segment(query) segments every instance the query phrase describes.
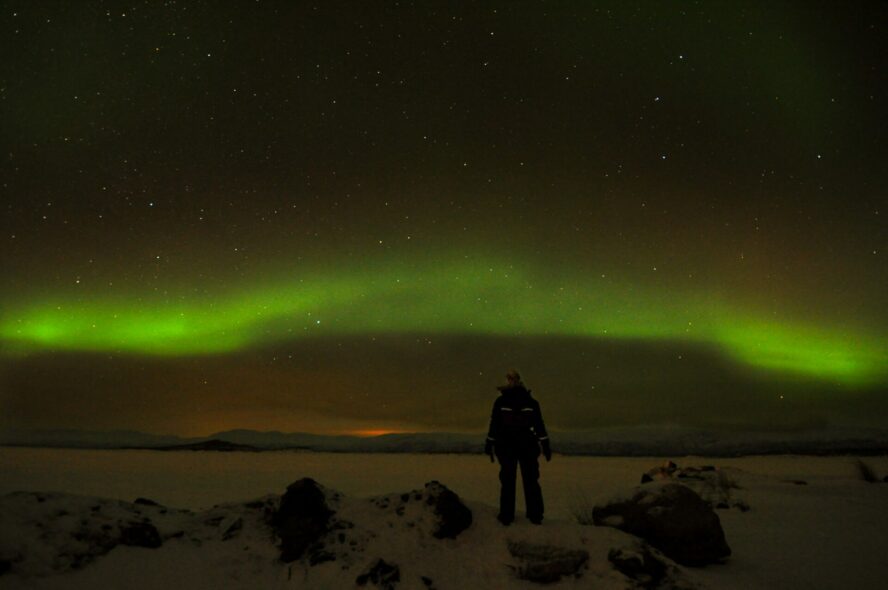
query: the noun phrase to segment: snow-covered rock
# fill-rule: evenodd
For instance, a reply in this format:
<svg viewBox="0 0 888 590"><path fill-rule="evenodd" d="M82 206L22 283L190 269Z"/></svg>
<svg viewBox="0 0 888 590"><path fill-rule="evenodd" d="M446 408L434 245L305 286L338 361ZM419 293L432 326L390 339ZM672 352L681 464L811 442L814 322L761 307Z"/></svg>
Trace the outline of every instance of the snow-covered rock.
<svg viewBox="0 0 888 590"><path fill-rule="evenodd" d="M5 496L0 507L0 560L7 565L3 569L41 575L80 569L119 546L125 546L155 549L161 546L164 540L177 534L176 515L163 507L51 493L18 492Z"/></svg>
<svg viewBox="0 0 888 590"><path fill-rule="evenodd" d="M628 498L617 499L593 508L593 523L600 526L611 526L642 538L677 562L684 565L697 566L718 562L731 555L718 515L700 496L688 487L677 483L666 482L646 484L635 488Z"/></svg>
<svg viewBox="0 0 888 590"><path fill-rule="evenodd" d="M359 586L364 586L369 583L383 590L393 590L400 581L400 570L397 565L388 563L382 559L378 559L370 565L365 572L361 574L356 578L355 583Z"/></svg>
<svg viewBox="0 0 888 590"><path fill-rule="evenodd" d="M672 564L662 554L641 542L626 546L612 549L608 554L608 558L615 568L629 578L638 587L648 590L679 590L692 589L693 585L684 580L680 570Z"/></svg>
<svg viewBox="0 0 888 590"><path fill-rule="evenodd" d="M271 522L274 532L280 540L281 560L285 562L291 562L299 558L329 530L329 523L333 512L326 503L325 492L315 481L309 478L303 478L289 485L281 499L279 507L272 517Z"/></svg>
<svg viewBox="0 0 888 590"><path fill-rule="evenodd" d="M589 554L587 550L566 548L553 545L531 543L520 541L508 543L508 547L510 554L521 562L520 566L514 568L518 578L539 583L550 583L555 582L566 576L581 576L581 569L589 559Z"/></svg>
<svg viewBox="0 0 888 590"><path fill-rule="evenodd" d="M443 484L433 481L418 489L366 498L350 498L306 478L292 483L283 495L270 495L248 502L223 504L201 511L172 509L143 498L136 503L57 493L12 493L0 497L0 587L46 589L124 588L139 590L179 587L193 589L301 588L328 589L361 586L381 588L478 588L529 587L537 583L556 583L563 588L625 588L638 580L621 572L608 557L612 548L628 547L637 541L621 531L550 519L543 527L521 522L507 528L496 522L494 507L478 503L467 504Z"/></svg>
<svg viewBox="0 0 888 590"><path fill-rule="evenodd" d="M659 466L646 471L641 478L641 483L660 482L670 481L683 484L695 491L706 502L712 507L720 509L736 508L743 512L749 511L750 507L747 501L740 496L741 487L737 481L737 476L730 470L711 465L679 467L676 463L670 460Z"/></svg>
<svg viewBox="0 0 888 590"><path fill-rule="evenodd" d="M433 481L426 484L422 494L425 503L433 508L434 514L438 517L437 525L433 533L435 537L440 539L449 538L455 538L472 523L472 513L462 502L456 494L438 481Z"/></svg>

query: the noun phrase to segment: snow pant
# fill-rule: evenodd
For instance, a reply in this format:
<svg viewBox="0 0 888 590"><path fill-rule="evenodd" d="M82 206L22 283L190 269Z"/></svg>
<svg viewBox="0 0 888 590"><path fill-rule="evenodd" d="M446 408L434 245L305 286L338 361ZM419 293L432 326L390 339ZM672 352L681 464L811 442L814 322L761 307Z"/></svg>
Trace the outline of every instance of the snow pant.
<svg viewBox="0 0 888 590"><path fill-rule="evenodd" d="M501 484L499 519L504 522L510 522L514 519L517 469L520 465L526 508L526 517L531 520L542 520L544 509L542 494L539 482L539 463L540 449L537 440L531 440L513 444L497 444L494 449L500 465L499 477Z"/></svg>

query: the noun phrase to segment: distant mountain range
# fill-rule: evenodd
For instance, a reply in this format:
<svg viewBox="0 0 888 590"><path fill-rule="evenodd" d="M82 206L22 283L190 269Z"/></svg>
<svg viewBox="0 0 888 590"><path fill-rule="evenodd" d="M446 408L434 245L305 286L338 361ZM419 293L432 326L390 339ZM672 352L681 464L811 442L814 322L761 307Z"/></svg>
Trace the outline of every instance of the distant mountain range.
<svg viewBox="0 0 888 590"><path fill-rule="evenodd" d="M578 432L552 432L553 450L564 454L606 456L732 456L758 454L888 454L888 430L872 429L830 428L792 432L762 431L719 431L666 425L638 427L608 428ZM95 449L144 449L174 451L255 451L298 450L324 452L398 453L481 453L484 441L483 433L399 433L368 437L268 431L234 430L215 433L209 436L188 438L121 430L111 431L45 430L40 431L9 430L0 432L0 446L16 446Z"/></svg>

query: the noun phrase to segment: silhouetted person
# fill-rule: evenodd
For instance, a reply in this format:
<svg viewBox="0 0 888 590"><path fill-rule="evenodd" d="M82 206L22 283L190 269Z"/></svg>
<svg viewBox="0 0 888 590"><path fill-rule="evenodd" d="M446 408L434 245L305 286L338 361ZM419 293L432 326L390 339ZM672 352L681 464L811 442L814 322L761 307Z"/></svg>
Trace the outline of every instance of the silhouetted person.
<svg viewBox="0 0 888 590"><path fill-rule="evenodd" d="M541 450L547 461L551 461L551 451L539 404L525 387L517 371L512 370L506 376L508 385L498 387L501 393L494 403L484 452L494 461L494 453L499 461L501 489L498 521L507 526L514 520L517 468L520 464L526 507L526 516L533 524L541 524L544 510L543 500L539 481L539 467L538 460Z"/></svg>

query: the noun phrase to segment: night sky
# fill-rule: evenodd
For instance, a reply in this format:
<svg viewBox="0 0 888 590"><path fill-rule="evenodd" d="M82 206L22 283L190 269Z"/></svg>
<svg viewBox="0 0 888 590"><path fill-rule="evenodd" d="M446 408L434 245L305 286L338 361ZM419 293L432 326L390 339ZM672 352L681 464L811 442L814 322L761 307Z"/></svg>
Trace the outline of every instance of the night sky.
<svg viewBox="0 0 888 590"><path fill-rule="evenodd" d="M884 425L888 412L887 5L879 2L503 2L3 2L0 37L0 428L119 428L200 436L228 428L317 432L482 431L504 372L516 367L539 400L552 431L646 424L775 429Z"/></svg>

